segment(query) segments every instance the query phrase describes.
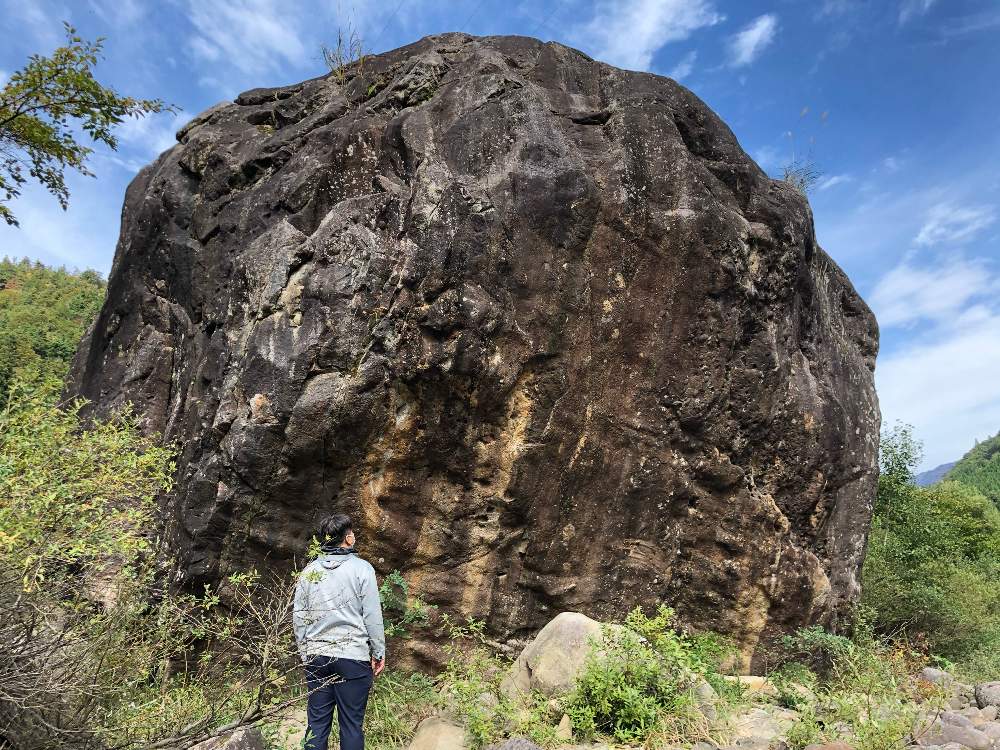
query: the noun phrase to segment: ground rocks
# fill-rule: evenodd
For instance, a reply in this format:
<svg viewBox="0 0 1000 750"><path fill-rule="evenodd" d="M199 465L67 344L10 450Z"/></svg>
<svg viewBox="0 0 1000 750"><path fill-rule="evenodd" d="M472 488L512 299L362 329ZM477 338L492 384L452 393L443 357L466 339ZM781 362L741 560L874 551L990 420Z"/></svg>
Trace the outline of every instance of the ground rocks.
<svg viewBox="0 0 1000 750"><path fill-rule="evenodd" d="M541 750L538 745L525 738L511 738L501 743L487 746L484 750Z"/></svg>
<svg viewBox="0 0 1000 750"><path fill-rule="evenodd" d="M721 120L690 92L668 78L615 69L561 45L524 38L444 34L365 60L363 67L276 89L256 89L202 114L178 133L180 142L137 176L129 188L105 306L77 355L70 388L99 416L132 401L147 428L182 446L175 492L165 500L169 542L180 555L181 573L192 588L255 564L290 567L305 554L319 518L335 510L353 513L362 550L382 574L399 568L422 597L454 615L483 619L497 642L521 642L558 611L572 610L610 621L637 605L673 604L683 623L730 634L747 660L760 641L810 622L835 620L856 600L876 478L879 413L872 379L878 332L871 312L816 241L809 204L789 183L772 180L753 163Z"/></svg>
<svg viewBox="0 0 1000 750"><path fill-rule="evenodd" d="M413 737L408 746L408 750L466 750L472 746L471 738L463 727L443 717L435 716L424 720L419 724Z"/></svg>
<svg viewBox="0 0 1000 750"><path fill-rule="evenodd" d="M995 682L983 683L976 686L974 692L977 705L981 709L985 708L989 706L1000 707L1000 680Z"/></svg>
<svg viewBox="0 0 1000 750"><path fill-rule="evenodd" d="M269 747L258 729L254 727L246 727L224 736L210 739L192 746L190 750L265 750Z"/></svg>
<svg viewBox="0 0 1000 750"><path fill-rule="evenodd" d="M785 735L799 717L794 711L773 707L756 707L731 719L729 727L729 743L726 747L732 750L762 750L768 748Z"/></svg>
<svg viewBox="0 0 1000 750"><path fill-rule="evenodd" d="M994 741L986 734L970 726L963 726L958 724L941 721L934 724L930 727L917 738L917 743L923 746L942 745L949 743L955 743L973 750L991 750Z"/></svg>

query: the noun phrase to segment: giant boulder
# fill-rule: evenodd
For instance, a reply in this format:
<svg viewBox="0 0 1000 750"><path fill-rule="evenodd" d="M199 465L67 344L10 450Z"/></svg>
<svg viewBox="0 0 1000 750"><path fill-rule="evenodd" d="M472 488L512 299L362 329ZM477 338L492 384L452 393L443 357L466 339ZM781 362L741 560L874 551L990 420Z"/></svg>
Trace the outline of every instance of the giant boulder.
<svg viewBox="0 0 1000 750"><path fill-rule="evenodd" d="M817 243L809 204L792 185L771 179L746 155L727 126L691 92L668 78L616 69L557 43L445 33L293 86L248 91L203 113L178 133L179 143L139 173L127 191L107 301L75 361L71 390L90 399L96 416L132 401L148 428L181 446L176 489L165 501L171 542L192 585L252 564L290 565L302 556L320 516L344 510L357 517L359 544L381 573L399 568L422 596L452 612L485 619L496 638L523 639L560 611L573 609L607 621L636 605L670 602L684 623L729 633L748 657L761 639L807 623L835 621L856 599L875 483L879 414L872 378L878 338L875 320L844 274Z"/></svg>

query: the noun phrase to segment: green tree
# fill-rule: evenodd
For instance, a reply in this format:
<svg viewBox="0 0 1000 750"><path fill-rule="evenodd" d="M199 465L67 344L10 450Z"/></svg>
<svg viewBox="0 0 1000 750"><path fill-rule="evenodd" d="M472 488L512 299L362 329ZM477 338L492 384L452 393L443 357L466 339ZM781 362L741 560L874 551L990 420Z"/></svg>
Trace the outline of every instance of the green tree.
<svg viewBox="0 0 1000 750"><path fill-rule="evenodd" d="M14 73L0 91L0 216L11 226L19 223L6 203L17 197L29 178L37 179L66 209L70 193L64 180L67 167L90 177L93 173L87 168L87 160L93 149L79 142L77 134L80 130L94 142L116 149L118 144L113 128L127 117L137 117L173 109L159 99L149 100L123 96L94 79L93 71L102 51L103 39L90 42L80 38L72 26L65 24L67 43L54 51L50 57L32 55L24 67Z"/></svg>
<svg viewBox="0 0 1000 750"><path fill-rule="evenodd" d="M947 474L946 478L960 482L974 488L990 499L1000 509L1000 434L989 439L978 444L963 457Z"/></svg>
<svg viewBox="0 0 1000 750"><path fill-rule="evenodd" d="M0 263L0 402L4 398L17 374L30 379L38 375L61 378L65 375L80 338L99 310L104 294L105 285L99 274L93 271L72 273L26 260L15 262L4 258Z"/></svg>
<svg viewBox="0 0 1000 750"><path fill-rule="evenodd" d="M995 583L1000 572L1000 511L977 490L955 481L945 481L924 489L912 484L913 471L920 457L920 448L909 427L899 426L883 439L879 487L866 562L863 570L864 602L873 612L873 624L884 635L923 638L934 652L957 662L972 674L984 674L1000 667L1000 651L1000 591Z"/></svg>

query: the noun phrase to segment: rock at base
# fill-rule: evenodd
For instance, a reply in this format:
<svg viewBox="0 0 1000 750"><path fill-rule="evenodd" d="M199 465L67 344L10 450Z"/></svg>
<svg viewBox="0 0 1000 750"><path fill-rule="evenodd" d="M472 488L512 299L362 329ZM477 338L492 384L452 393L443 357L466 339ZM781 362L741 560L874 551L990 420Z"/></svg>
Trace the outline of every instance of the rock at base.
<svg viewBox="0 0 1000 750"><path fill-rule="evenodd" d="M255 727L244 727L230 734L209 739L194 746L190 750L267 750L267 745L259 730Z"/></svg>
<svg viewBox="0 0 1000 750"><path fill-rule="evenodd" d="M483 750L541 750L538 745L525 738L510 738L501 743L487 746Z"/></svg>
<svg viewBox="0 0 1000 750"><path fill-rule="evenodd" d="M418 726L413 738L408 746L408 750L468 750L472 744L470 736L464 728L442 717L433 716L423 720Z"/></svg>
<svg viewBox="0 0 1000 750"><path fill-rule="evenodd" d="M573 689L576 679L583 672L592 643L602 643L602 627L600 623L582 614L573 612L562 612L548 623L524 649L513 664L501 687L504 693L514 699L537 690L550 697L567 694Z"/></svg>
<svg viewBox="0 0 1000 750"><path fill-rule="evenodd" d="M758 694L776 696L778 691L774 685L767 677L754 675L742 675L732 676L726 675L725 680L739 684L749 695Z"/></svg>
<svg viewBox="0 0 1000 750"><path fill-rule="evenodd" d="M995 706L1000 707L1000 681L979 684L975 688L975 697L976 703L980 709L990 706Z"/></svg>
<svg viewBox="0 0 1000 750"><path fill-rule="evenodd" d="M916 737L917 744L925 747L943 745L950 743L957 743L971 750L991 750L994 741L986 734L972 727L958 723L951 723L941 718Z"/></svg>

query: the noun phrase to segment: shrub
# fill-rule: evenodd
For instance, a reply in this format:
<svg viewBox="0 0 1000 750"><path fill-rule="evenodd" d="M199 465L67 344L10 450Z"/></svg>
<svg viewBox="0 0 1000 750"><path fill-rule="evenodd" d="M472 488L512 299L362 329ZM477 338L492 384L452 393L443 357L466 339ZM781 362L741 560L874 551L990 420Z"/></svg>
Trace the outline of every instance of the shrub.
<svg viewBox="0 0 1000 750"><path fill-rule="evenodd" d="M883 439L882 468L866 563L863 570L864 604L871 610L875 627L883 636L925 640L932 652L956 662L959 670L980 677L991 662L989 652L1000 651L1000 587L995 586L1000 565L1000 511L980 493L958 482L946 481L924 489L912 484L913 469L920 451L908 429L897 430Z"/></svg>
<svg viewBox="0 0 1000 750"><path fill-rule="evenodd" d="M800 630L782 641L787 661L771 676L779 692L777 700L799 711L799 718L788 733L788 743L796 750L815 743L843 740L860 750L890 750L904 745L918 714L918 700L932 705L939 696L919 694L909 675L925 663L924 655L902 644L892 644L879 640L867 621L859 616L851 639L825 633L814 627ZM820 664L823 671L819 676L796 658L804 658L813 664ZM808 692L795 690L796 684L808 688Z"/></svg>
<svg viewBox="0 0 1000 750"><path fill-rule="evenodd" d="M156 495L167 488L173 471L170 450L143 436L127 411L110 420L83 427L77 417L78 403L64 410L55 405L59 382L42 376L29 383L15 380L0 411L0 610L0 712L7 736L23 748L162 747L184 744L267 716L287 702L292 673L298 671L289 628L291 578L264 578L251 572L233 576L198 596L171 588L153 553L158 525Z"/></svg>
<svg viewBox="0 0 1000 750"><path fill-rule="evenodd" d="M689 689L696 679L718 676L717 669L725 650L717 639L690 637L673 628L673 611L662 605L654 617L649 618L639 609L632 611L625 620L624 627L605 626L601 651L593 650L573 693L568 697L566 709L573 723L574 730L584 738L602 734L624 743L643 741L655 734L688 734L701 715L694 708Z"/></svg>

